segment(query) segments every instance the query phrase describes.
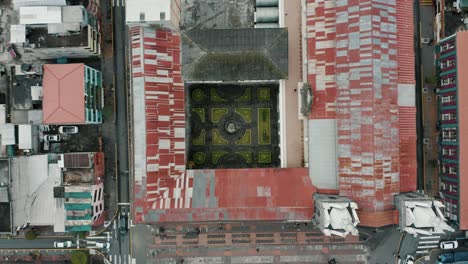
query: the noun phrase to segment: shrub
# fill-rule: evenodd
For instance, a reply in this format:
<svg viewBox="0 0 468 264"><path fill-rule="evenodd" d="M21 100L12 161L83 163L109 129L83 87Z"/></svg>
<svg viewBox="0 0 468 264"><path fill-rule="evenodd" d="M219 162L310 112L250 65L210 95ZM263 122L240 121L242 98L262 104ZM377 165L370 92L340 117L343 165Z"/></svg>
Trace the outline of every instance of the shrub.
<svg viewBox="0 0 468 264"><path fill-rule="evenodd" d="M72 251L71 256L71 260L72 264L87 264L88 262L89 255L88 251L78 250L74 250L76 251Z"/></svg>

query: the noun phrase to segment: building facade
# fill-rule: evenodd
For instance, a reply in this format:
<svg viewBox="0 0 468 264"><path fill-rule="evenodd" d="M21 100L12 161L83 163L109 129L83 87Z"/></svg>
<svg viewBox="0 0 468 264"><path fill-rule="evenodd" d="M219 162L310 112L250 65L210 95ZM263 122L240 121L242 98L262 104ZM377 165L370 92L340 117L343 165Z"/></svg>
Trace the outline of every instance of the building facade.
<svg viewBox="0 0 468 264"><path fill-rule="evenodd" d="M102 123L103 93L102 80L102 76L101 72L86 65L82 64L48 64L44 65L43 91L43 124L97 124Z"/></svg>
<svg viewBox="0 0 468 264"><path fill-rule="evenodd" d="M468 44L468 32L462 31L441 40L436 48L437 57L438 75L440 82L440 86L437 93L438 97L438 118L439 140L439 186L441 197L445 206L444 215L459 224L460 229L468 229L468 224L467 199L461 195L466 189L467 180L463 178L465 168L463 160L466 155L466 148L463 133L468 127L468 120L464 112L468 106L466 101L468 85L467 69L468 51L466 47Z"/></svg>

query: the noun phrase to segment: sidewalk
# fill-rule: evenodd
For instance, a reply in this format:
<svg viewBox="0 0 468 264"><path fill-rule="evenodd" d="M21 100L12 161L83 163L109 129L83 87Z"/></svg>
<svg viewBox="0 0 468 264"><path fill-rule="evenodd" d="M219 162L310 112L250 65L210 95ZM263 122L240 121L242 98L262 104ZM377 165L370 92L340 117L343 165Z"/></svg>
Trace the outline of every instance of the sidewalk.
<svg viewBox="0 0 468 264"><path fill-rule="evenodd" d="M57 264L60 263L68 263L71 259L70 254L62 252L57 252L53 251L43 252L34 250L30 252L22 251L17 252L9 251L4 251L0 252L0 263L13 263L18 262L22 263L26 262L31 263L29 262L40 263L49 263L53 262Z"/></svg>
<svg viewBox="0 0 468 264"><path fill-rule="evenodd" d="M116 212L117 206L117 192L115 163L115 147L116 141L115 134L115 104L114 81L114 69L113 65L114 61L113 55L112 34L112 22L110 0L100 1L101 10L99 19L101 28L101 49L102 53L101 62L101 70L103 78L104 96L103 123L99 129L103 138L103 150L105 154L105 168L104 197L105 215L101 222L92 229L98 232L104 230L104 220L109 221L113 217Z"/></svg>

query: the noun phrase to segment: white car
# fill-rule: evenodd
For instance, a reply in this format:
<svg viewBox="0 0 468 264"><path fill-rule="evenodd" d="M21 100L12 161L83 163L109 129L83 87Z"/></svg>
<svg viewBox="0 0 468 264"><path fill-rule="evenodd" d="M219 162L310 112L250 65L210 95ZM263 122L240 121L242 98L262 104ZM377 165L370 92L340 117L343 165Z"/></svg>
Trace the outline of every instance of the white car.
<svg viewBox="0 0 468 264"><path fill-rule="evenodd" d="M60 142L61 140L61 136L57 134L48 134L44 136L44 140L46 141L53 142Z"/></svg>
<svg viewBox="0 0 468 264"><path fill-rule="evenodd" d="M66 241L62 242L54 242L54 247L57 248L68 248L72 247L72 242L70 241Z"/></svg>
<svg viewBox="0 0 468 264"><path fill-rule="evenodd" d="M101 248L108 248L110 247L110 243L108 242L103 243L99 242L96 242L96 247Z"/></svg>
<svg viewBox="0 0 468 264"><path fill-rule="evenodd" d="M76 126L59 126L59 133L66 134L74 134L78 133L78 127Z"/></svg>
<svg viewBox="0 0 468 264"><path fill-rule="evenodd" d="M440 249L454 249L458 248L458 242L456 241L443 241L441 242L440 243Z"/></svg>
<svg viewBox="0 0 468 264"><path fill-rule="evenodd" d="M404 264L414 264L414 257L411 255L407 255L406 259L405 260Z"/></svg>

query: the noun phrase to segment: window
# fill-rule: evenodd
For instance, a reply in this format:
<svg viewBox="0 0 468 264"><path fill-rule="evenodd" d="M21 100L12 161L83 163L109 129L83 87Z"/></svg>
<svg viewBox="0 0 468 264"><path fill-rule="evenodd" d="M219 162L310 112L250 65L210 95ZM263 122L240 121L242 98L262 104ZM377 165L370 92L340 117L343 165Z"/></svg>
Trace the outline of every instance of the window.
<svg viewBox="0 0 468 264"><path fill-rule="evenodd" d="M162 21L166 19L166 17L165 12L160 12L160 20Z"/></svg>
<svg viewBox="0 0 468 264"><path fill-rule="evenodd" d="M441 120L444 121L456 120L456 118L455 113L445 113L441 115Z"/></svg>
<svg viewBox="0 0 468 264"><path fill-rule="evenodd" d="M453 77L448 77L450 78L445 78L441 80L441 85L443 86L453 84L457 83L455 82L455 78Z"/></svg>
<svg viewBox="0 0 468 264"><path fill-rule="evenodd" d="M100 211L104 210L103 209L102 202L99 206Z"/></svg>
<svg viewBox="0 0 468 264"><path fill-rule="evenodd" d="M454 102L454 98L455 99L453 95L447 95L449 96L445 96L441 97L441 103L447 103Z"/></svg>
<svg viewBox="0 0 468 264"><path fill-rule="evenodd" d="M442 165L440 169L442 173L446 173L448 170L446 166L444 164L443 167Z"/></svg>
<svg viewBox="0 0 468 264"><path fill-rule="evenodd" d="M95 190L94 193L94 197L93 201L95 204L97 197L97 190Z"/></svg>
<svg viewBox="0 0 468 264"><path fill-rule="evenodd" d="M447 62L447 67L450 67L454 65L455 64L455 60L453 59L449 60Z"/></svg>
<svg viewBox="0 0 468 264"><path fill-rule="evenodd" d="M456 128L444 128L442 131L442 141L456 141L457 139L457 132Z"/></svg>
<svg viewBox="0 0 468 264"><path fill-rule="evenodd" d="M100 187L98 197L98 201L102 200L101 199L102 190Z"/></svg>
<svg viewBox="0 0 468 264"><path fill-rule="evenodd" d="M457 168L453 167L449 167L449 174L457 174Z"/></svg>

